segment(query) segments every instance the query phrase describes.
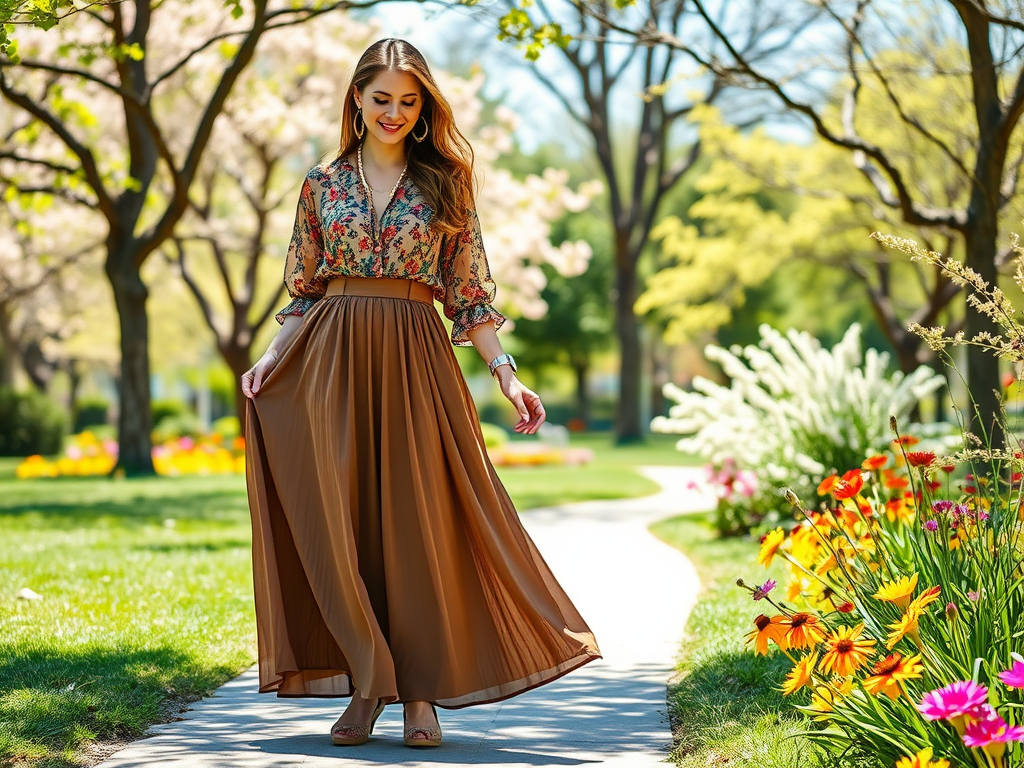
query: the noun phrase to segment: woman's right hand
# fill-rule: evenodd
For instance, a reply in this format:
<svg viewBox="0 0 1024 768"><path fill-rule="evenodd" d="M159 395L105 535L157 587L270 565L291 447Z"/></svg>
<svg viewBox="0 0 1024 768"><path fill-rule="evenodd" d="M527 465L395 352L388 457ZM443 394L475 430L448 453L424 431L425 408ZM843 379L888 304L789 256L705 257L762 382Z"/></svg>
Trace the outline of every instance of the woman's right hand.
<svg viewBox="0 0 1024 768"><path fill-rule="evenodd" d="M277 356L269 350L241 377L241 383L243 394L247 397L251 399L255 397L268 373L277 365Z"/></svg>

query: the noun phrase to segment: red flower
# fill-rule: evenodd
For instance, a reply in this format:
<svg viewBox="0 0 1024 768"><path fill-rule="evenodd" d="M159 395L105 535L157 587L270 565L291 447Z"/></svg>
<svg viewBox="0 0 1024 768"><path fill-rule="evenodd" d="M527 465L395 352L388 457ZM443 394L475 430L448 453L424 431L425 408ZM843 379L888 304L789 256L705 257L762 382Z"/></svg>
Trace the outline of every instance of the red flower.
<svg viewBox="0 0 1024 768"><path fill-rule="evenodd" d="M890 470L888 470L883 473L884 477L883 483L886 488L893 490L905 490L909 485L909 481L907 478L896 475L896 473Z"/></svg>
<svg viewBox="0 0 1024 768"><path fill-rule="evenodd" d="M909 447L915 445L920 442L918 438L910 435L904 435L893 441L893 444L898 446L901 445L905 447Z"/></svg>
<svg viewBox="0 0 1024 768"><path fill-rule="evenodd" d="M838 606L836 606L836 610L842 613L851 613L855 608L854 604L848 601L843 603Z"/></svg>
<svg viewBox="0 0 1024 768"><path fill-rule="evenodd" d="M370 249L370 242L368 237L364 237L359 240L359 249L365 251Z"/></svg>
<svg viewBox="0 0 1024 768"><path fill-rule="evenodd" d="M817 488L818 495L825 495L831 492L840 479L838 475L830 475L820 482Z"/></svg>
<svg viewBox="0 0 1024 768"><path fill-rule="evenodd" d="M934 493L941 488L941 482L934 480L930 480L926 483L930 492Z"/></svg>
<svg viewBox="0 0 1024 768"><path fill-rule="evenodd" d="M329 193L329 197L332 202L337 200L339 195L338 189L334 187L331 187Z"/></svg>
<svg viewBox="0 0 1024 768"><path fill-rule="evenodd" d="M955 465L950 464L948 465L941 465L940 469L947 473L952 473L955 469Z"/></svg>
<svg viewBox="0 0 1024 768"><path fill-rule="evenodd" d="M913 466L927 466L934 462L936 457L935 453L930 451L913 451L907 453L907 461Z"/></svg>
<svg viewBox="0 0 1024 768"><path fill-rule="evenodd" d="M847 471L842 477L842 479L837 482L832 490L833 496L837 499L847 499L852 498L858 494L862 488L864 483L863 475L859 469Z"/></svg>

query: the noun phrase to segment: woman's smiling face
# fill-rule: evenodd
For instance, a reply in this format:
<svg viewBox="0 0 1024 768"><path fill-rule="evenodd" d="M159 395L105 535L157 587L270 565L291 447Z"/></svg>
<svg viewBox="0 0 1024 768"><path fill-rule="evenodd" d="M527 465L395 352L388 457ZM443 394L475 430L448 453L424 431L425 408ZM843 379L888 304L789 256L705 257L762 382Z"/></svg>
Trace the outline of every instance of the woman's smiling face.
<svg viewBox="0 0 1024 768"><path fill-rule="evenodd" d="M423 101L421 83L414 75L400 71L388 70L380 73L362 89L354 87L354 96L357 106L362 110L365 123L372 136L382 142L391 144L403 141L416 124L421 113Z"/></svg>

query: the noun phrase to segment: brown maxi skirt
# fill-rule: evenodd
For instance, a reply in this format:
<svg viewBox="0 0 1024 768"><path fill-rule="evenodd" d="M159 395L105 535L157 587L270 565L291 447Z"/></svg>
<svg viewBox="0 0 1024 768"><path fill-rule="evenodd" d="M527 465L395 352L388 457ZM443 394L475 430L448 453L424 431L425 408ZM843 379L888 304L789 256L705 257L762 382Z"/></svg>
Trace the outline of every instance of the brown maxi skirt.
<svg viewBox="0 0 1024 768"><path fill-rule="evenodd" d="M325 298L315 303L254 399L248 400L245 429L247 486L252 523L260 691L283 696L347 697L357 688L364 697L396 701L425 700L450 709L501 700L545 683L601 656L592 633L559 585L524 528L485 451L478 416L427 285L409 280L382 278L341 278L331 281Z"/></svg>

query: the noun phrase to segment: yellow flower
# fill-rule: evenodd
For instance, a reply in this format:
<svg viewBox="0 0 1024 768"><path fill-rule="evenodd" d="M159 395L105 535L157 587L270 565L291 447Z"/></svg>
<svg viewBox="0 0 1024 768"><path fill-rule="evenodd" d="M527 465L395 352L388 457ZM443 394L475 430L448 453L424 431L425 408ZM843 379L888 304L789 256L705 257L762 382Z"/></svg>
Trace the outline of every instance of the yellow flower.
<svg viewBox="0 0 1024 768"><path fill-rule="evenodd" d="M783 695L790 695L802 687L810 685L812 678L812 674L819 655L815 652L811 652L797 663L788 675L782 686Z"/></svg>
<svg viewBox="0 0 1024 768"><path fill-rule="evenodd" d="M811 708L817 713L826 714L831 712L836 701L846 696L851 692L853 685L852 679L843 678L834 681L830 684L815 687L812 696Z"/></svg>
<svg viewBox="0 0 1024 768"><path fill-rule="evenodd" d="M757 559L757 563L768 567L785 539L786 535L781 528L778 528L764 536L762 540L760 551Z"/></svg>
<svg viewBox="0 0 1024 768"><path fill-rule="evenodd" d="M892 582L888 582L879 589L874 595L876 599L891 602L905 611L910 602L911 596L916 588L918 580L918 574L916 573L909 577L903 576Z"/></svg>
<svg viewBox="0 0 1024 768"><path fill-rule="evenodd" d="M904 757L899 759L895 765L895 768L949 768L950 764L948 760L942 759L932 760L933 749L930 747L920 751L913 757Z"/></svg>
<svg viewBox="0 0 1024 768"><path fill-rule="evenodd" d="M895 623L888 625L891 630L887 638L886 645L887 649L891 649L901 640L906 636L910 636L915 643L919 643L918 628L918 620L921 614L918 610L908 608L907 612Z"/></svg>
<svg viewBox="0 0 1024 768"><path fill-rule="evenodd" d="M875 643L873 639L860 639L864 628L862 623L854 627L840 627L837 632L826 640L827 650L821 661L821 672L832 673L844 677L851 675L865 664L874 647Z"/></svg>
<svg viewBox="0 0 1024 768"><path fill-rule="evenodd" d="M902 691L901 684L910 679L920 678L923 668L920 655L905 657L898 653L894 653L874 665L872 669L873 674L863 681L864 690L873 695L884 694L894 701L899 697Z"/></svg>

